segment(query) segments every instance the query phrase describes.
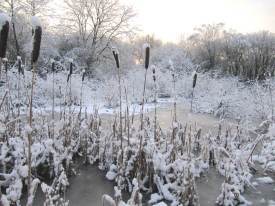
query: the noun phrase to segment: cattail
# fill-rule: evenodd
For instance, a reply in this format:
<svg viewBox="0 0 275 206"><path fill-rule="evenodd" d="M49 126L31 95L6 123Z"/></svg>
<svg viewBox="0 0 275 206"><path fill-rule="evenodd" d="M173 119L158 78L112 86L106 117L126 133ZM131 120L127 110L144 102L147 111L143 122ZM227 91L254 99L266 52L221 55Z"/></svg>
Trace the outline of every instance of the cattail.
<svg viewBox="0 0 275 206"><path fill-rule="evenodd" d="M73 63L71 61L70 65L70 69L69 74L71 76L73 73Z"/></svg>
<svg viewBox="0 0 275 206"><path fill-rule="evenodd" d="M51 67L53 74L55 71L55 62L56 61L52 60L52 67Z"/></svg>
<svg viewBox="0 0 275 206"><path fill-rule="evenodd" d="M197 80L197 72L195 72L193 76L193 88L195 88Z"/></svg>
<svg viewBox="0 0 275 206"><path fill-rule="evenodd" d="M23 76L24 74L24 70L22 66L22 61L20 56L17 56L18 68L18 73L20 76L20 72Z"/></svg>
<svg viewBox="0 0 275 206"><path fill-rule="evenodd" d="M154 88L154 139L156 142L157 138L157 93L156 78L156 72L155 67L154 65L152 70L153 74Z"/></svg>
<svg viewBox="0 0 275 206"><path fill-rule="evenodd" d="M122 153L122 161L123 159L123 141L122 134L123 130L122 125L122 96L121 79L121 73L119 59L118 52L114 47L112 52L116 63L118 77L119 93L119 131L120 141L121 139L120 144L122 145L120 145Z"/></svg>
<svg viewBox="0 0 275 206"><path fill-rule="evenodd" d="M69 73L67 77L67 82L69 82L70 78L73 73L73 62L70 63Z"/></svg>
<svg viewBox="0 0 275 206"><path fill-rule="evenodd" d="M1 15L0 13L0 27L1 31L0 32L0 58L5 58L7 48L7 44L9 31L9 18L6 14L2 13Z"/></svg>
<svg viewBox="0 0 275 206"><path fill-rule="evenodd" d="M84 81L86 74L85 68L82 72L82 83Z"/></svg>
<svg viewBox="0 0 275 206"><path fill-rule="evenodd" d="M145 69L148 69L149 65L150 55L150 46L151 45L147 44L145 46Z"/></svg>
<svg viewBox="0 0 275 206"><path fill-rule="evenodd" d="M191 103L191 113L193 109L193 104L194 94L194 90L196 86L197 80L197 71L194 71L193 76L192 92Z"/></svg>
<svg viewBox="0 0 275 206"><path fill-rule="evenodd" d="M153 70L153 81L156 82L155 69L154 67Z"/></svg>
<svg viewBox="0 0 275 206"><path fill-rule="evenodd" d="M32 74L31 93L30 97L29 116L29 124L30 128L32 128L33 108L33 98L34 92L35 76L37 63L40 51L41 40L42 34L42 27L39 20L35 17L33 16L31 20L33 29L32 28L33 41L32 60L31 58L32 66ZM28 197L32 196L31 195L31 161L32 163L31 156L31 150L32 138L31 131L28 135L28 180L27 178L28 186Z"/></svg>
<svg viewBox="0 0 275 206"><path fill-rule="evenodd" d="M115 49L114 48L112 52L116 63L116 67L119 68L120 68L120 64L118 55L118 51Z"/></svg>
<svg viewBox="0 0 275 206"><path fill-rule="evenodd" d="M9 23L7 20L6 23L2 26L1 33L0 38L1 36L0 43L0 57L3 58L4 58L6 54L7 44L8 37L9 27Z"/></svg>
<svg viewBox="0 0 275 206"><path fill-rule="evenodd" d="M4 58L6 54L7 44L9 29L9 18L6 14L2 13L1 15L0 13L0 80L1 78L2 61L2 58Z"/></svg>
<svg viewBox="0 0 275 206"><path fill-rule="evenodd" d="M144 78L143 91L142 101L141 116L141 128L139 129L143 130L143 119L144 111L145 95L146 89L147 77L147 73L149 65L150 57L150 45L148 44L144 44L145 52L145 69L146 69Z"/></svg>
<svg viewBox="0 0 275 206"><path fill-rule="evenodd" d="M32 58L32 62L33 64L37 63L39 57L40 51L41 42L42 34L42 28L40 22L37 18L33 16L31 20L32 22L33 27L32 31L33 37L33 43Z"/></svg>

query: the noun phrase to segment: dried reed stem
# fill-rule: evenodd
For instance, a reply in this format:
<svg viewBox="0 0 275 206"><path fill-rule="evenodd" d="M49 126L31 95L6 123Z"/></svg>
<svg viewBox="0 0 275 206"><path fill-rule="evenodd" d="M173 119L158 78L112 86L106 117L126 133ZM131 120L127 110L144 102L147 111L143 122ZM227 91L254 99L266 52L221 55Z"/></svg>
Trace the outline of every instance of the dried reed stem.
<svg viewBox="0 0 275 206"><path fill-rule="evenodd" d="M36 66L37 68L36 62L34 62L32 68L32 74L31 91L30 99L29 116L29 124L30 128L32 128L33 112L33 100L34 88L35 80ZM32 138L31 131L29 131L28 134L28 180L27 178L28 186L28 195L30 195L31 185L31 151L31 146Z"/></svg>
<svg viewBox="0 0 275 206"><path fill-rule="evenodd" d="M55 134L55 63L53 60L52 65L52 137L54 140Z"/></svg>
<svg viewBox="0 0 275 206"><path fill-rule="evenodd" d="M2 99L0 106L0 112L1 110L7 96L8 92L9 91L6 91Z"/></svg>

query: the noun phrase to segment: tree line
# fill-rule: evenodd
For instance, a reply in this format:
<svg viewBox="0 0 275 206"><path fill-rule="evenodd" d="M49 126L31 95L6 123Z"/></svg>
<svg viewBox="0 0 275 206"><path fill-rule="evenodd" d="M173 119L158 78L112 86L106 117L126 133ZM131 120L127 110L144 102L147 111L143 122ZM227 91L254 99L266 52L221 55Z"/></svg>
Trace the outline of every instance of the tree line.
<svg viewBox="0 0 275 206"><path fill-rule="evenodd" d="M62 8L54 5L52 0L5 0L0 2L0 11L8 14L11 18L11 30L9 38L8 57L11 62L16 60L18 55L27 60L29 58L30 38L29 32L30 28L28 20L30 16L39 16L43 21L45 29L41 51L40 68L47 68L51 58L61 61L71 58L75 60L79 67L85 68L92 77L98 69L107 69L112 67L110 62L112 61L111 53L112 47L118 47L121 53L122 64L123 68L129 69L136 64L142 63L142 44L148 41L159 56L153 57L153 62L160 65L164 59L182 58L185 60L179 60L175 66L180 70L186 69L182 62L186 61L198 66L201 71L210 72L214 71L224 75L232 75L237 76L244 80L263 80L270 76L274 76L275 40L275 35L267 31L247 34L241 34L231 30L226 30L223 23L203 25L194 29L194 33L178 43L164 43L152 35L146 36L140 36L137 28L132 22L136 15L135 11L132 7L121 4L119 0L64 0L62 4ZM56 15L56 9L63 10L62 14Z"/></svg>

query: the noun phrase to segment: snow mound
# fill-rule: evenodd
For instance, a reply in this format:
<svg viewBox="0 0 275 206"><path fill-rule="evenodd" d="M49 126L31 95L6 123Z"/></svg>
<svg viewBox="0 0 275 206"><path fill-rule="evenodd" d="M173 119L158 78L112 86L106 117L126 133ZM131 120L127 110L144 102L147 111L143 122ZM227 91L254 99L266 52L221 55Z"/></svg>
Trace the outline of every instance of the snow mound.
<svg viewBox="0 0 275 206"><path fill-rule="evenodd" d="M272 184L274 182L272 178L268 177L260 177L256 179L258 180L257 181L261 183L270 184Z"/></svg>
<svg viewBox="0 0 275 206"><path fill-rule="evenodd" d="M31 19L31 23L33 28L35 29L37 27L41 27L41 23L38 17L34 16L32 16Z"/></svg>
<svg viewBox="0 0 275 206"><path fill-rule="evenodd" d="M10 18L7 14L3 13L0 13L0 27L2 27L7 21L10 22Z"/></svg>

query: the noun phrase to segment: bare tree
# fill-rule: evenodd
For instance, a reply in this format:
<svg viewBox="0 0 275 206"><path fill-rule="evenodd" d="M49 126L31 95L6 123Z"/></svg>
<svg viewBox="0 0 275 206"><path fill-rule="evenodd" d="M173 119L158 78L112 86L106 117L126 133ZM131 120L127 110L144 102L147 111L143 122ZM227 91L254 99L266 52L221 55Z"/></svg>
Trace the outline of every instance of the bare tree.
<svg viewBox="0 0 275 206"><path fill-rule="evenodd" d="M41 15L45 14L47 10L47 6L51 0L24 0L20 1L20 3L23 8L23 9L28 15L33 16Z"/></svg>
<svg viewBox="0 0 275 206"><path fill-rule="evenodd" d="M223 29L224 25L223 23L220 23L216 24L211 24L203 25L199 28L195 28L196 33L189 38L193 48L195 48L196 55L199 57L201 62L204 62L204 67L208 70L212 69L213 68L217 65L219 59L220 51L220 40L222 39L223 35Z"/></svg>
<svg viewBox="0 0 275 206"><path fill-rule="evenodd" d="M79 50L80 56L85 57L84 61L90 73L94 63L98 62L103 55L105 50L109 47L111 42L117 38L133 31L130 25L130 21L135 15L131 7L125 6L120 4L119 0L65 0L67 14L63 22L66 28L70 30L70 33L74 32L76 34Z"/></svg>

